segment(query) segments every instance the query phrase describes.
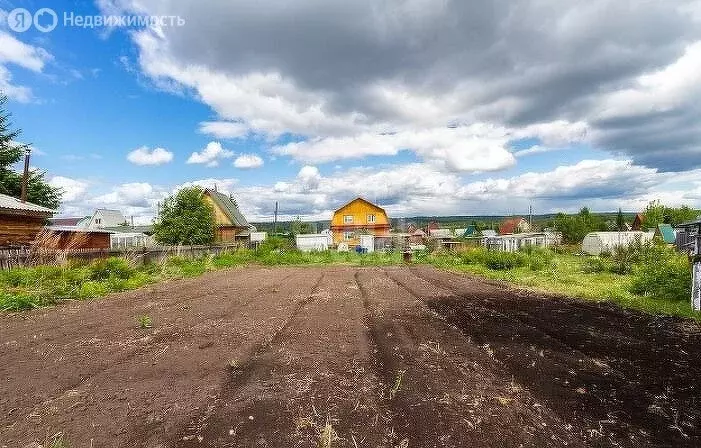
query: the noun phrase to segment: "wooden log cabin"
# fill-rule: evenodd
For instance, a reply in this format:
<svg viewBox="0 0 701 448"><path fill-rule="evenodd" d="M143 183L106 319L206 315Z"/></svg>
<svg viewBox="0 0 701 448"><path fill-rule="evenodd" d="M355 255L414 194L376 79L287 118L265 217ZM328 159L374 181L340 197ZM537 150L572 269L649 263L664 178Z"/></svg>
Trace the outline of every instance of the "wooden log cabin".
<svg viewBox="0 0 701 448"><path fill-rule="evenodd" d="M28 202L23 202L16 198L2 194L0 194L0 247L14 247L31 245L44 226L46 222L55 212L54 210L35 204Z"/></svg>

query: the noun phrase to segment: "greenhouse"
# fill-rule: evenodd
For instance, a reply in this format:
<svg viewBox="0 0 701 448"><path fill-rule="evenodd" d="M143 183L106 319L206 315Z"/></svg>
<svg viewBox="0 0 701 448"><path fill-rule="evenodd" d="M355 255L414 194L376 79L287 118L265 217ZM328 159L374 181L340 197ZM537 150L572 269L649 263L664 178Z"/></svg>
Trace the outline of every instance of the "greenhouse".
<svg viewBox="0 0 701 448"><path fill-rule="evenodd" d="M595 232L587 234L582 243L582 252L586 254L597 256L605 252L611 252L617 247L627 247L634 243L639 242L644 243L652 240L654 233L638 231L626 231L624 232Z"/></svg>

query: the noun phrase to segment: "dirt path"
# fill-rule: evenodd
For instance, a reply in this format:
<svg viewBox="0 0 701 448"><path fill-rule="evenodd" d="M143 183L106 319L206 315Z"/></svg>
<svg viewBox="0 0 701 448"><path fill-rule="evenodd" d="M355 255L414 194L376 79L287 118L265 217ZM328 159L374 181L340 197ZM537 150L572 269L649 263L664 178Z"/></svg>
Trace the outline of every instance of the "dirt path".
<svg viewBox="0 0 701 448"><path fill-rule="evenodd" d="M355 268L329 267L325 268L245 268L211 273L197 279L163 284L91 302L76 303L17 315L0 315L0 447L38 446L60 431L72 447L311 447L322 446L341 447L696 446L701 445L701 329L697 324L625 311L613 306L535 296L426 267ZM136 318L148 314L155 324L151 329L139 328Z"/></svg>

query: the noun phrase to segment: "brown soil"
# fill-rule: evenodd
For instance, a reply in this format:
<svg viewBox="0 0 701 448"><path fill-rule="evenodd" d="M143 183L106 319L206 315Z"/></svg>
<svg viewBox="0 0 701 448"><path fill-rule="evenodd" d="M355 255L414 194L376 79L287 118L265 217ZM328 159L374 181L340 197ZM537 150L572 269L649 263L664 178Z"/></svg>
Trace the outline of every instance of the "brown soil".
<svg viewBox="0 0 701 448"><path fill-rule="evenodd" d="M102 299L0 317L0 447L38 447L60 432L71 447L326 447L357 447L700 446L701 440L701 326L685 320L650 316L609 305L533 295L427 267L360 268L329 267L321 268L245 268L211 273L197 279L167 283ZM153 318L153 328L141 329L136 319L143 314Z"/></svg>

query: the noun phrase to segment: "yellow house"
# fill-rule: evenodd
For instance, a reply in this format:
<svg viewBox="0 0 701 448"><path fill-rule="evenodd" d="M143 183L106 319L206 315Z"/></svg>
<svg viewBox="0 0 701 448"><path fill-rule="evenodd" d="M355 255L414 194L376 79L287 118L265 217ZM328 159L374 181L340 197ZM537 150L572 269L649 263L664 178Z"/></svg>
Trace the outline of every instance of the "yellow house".
<svg viewBox="0 0 701 448"><path fill-rule="evenodd" d="M360 244L359 234L371 234L377 236L385 236L389 235L391 225L388 217L384 209L368 201L358 197L335 211L332 219L330 228L332 232L334 245L344 242L351 246L356 246Z"/></svg>
<svg viewBox="0 0 701 448"><path fill-rule="evenodd" d="M206 189L204 192L204 199L213 206L215 214L216 230L215 240L219 242L233 242L238 238L250 236L250 225L238 208L237 204L231 197L212 189Z"/></svg>

